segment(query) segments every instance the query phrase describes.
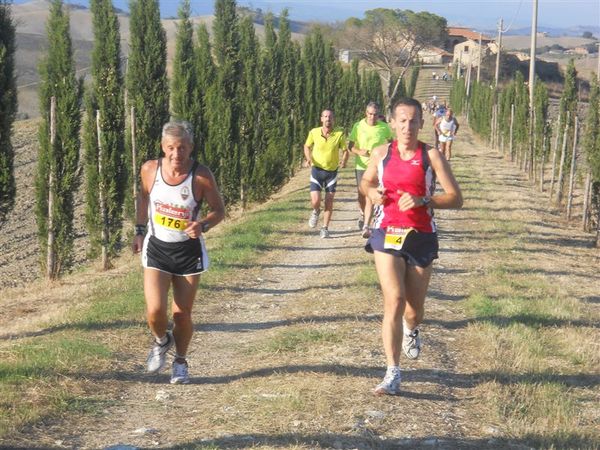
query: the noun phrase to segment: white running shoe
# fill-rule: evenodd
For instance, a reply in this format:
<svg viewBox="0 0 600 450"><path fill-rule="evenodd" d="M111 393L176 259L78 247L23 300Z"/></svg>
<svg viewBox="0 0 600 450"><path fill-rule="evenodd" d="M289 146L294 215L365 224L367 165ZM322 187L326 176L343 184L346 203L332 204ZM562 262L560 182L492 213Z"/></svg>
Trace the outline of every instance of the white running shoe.
<svg viewBox="0 0 600 450"><path fill-rule="evenodd" d="M190 380L188 370L188 366L187 361L182 362L178 362L175 360L172 365L172 373L170 383L173 384L189 384Z"/></svg>
<svg viewBox="0 0 600 450"><path fill-rule="evenodd" d="M382 382L376 386L373 392L376 395L400 395L400 389L401 375L400 368L396 367L394 368L388 368L385 376Z"/></svg>
<svg viewBox="0 0 600 450"><path fill-rule="evenodd" d="M402 348L407 358L412 359L417 359L419 356L421 348L421 340L419 334L419 330L417 327L411 334L403 336Z"/></svg>
<svg viewBox="0 0 600 450"><path fill-rule="evenodd" d="M309 219L308 224L310 228L315 228L317 225L320 213L320 210L313 209Z"/></svg>
<svg viewBox="0 0 600 450"><path fill-rule="evenodd" d="M156 342L155 341L148 355L147 360L147 371L151 373L155 373L159 371L164 368L166 362L166 358L167 352L171 349L174 344L174 338L171 331L167 331L166 335L167 341L165 344L161 345Z"/></svg>
<svg viewBox="0 0 600 450"><path fill-rule="evenodd" d="M320 237L323 238L329 238L330 236L330 234L327 228L326 227L322 227L320 231Z"/></svg>

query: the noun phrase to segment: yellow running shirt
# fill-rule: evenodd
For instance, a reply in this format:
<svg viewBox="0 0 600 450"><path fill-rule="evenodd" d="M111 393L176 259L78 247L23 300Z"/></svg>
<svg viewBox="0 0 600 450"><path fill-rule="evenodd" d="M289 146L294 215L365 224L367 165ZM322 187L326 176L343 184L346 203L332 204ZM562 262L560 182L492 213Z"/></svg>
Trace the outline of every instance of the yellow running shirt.
<svg viewBox="0 0 600 450"><path fill-rule="evenodd" d="M334 128L330 133L327 139L322 135L322 128L318 127L310 130L305 145L312 148L312 163L314 166L327 171L334 171L338 169L339 161L339 151L346 149L346 140L344 134L343 129L339 128Z"/></svg>
<svg viewBox="0 0 600 450"><path fill-rule="evenodd" d="M353 142L356 149L365 149L369 151L373 150L376 146L382 145L391 140L393 135L390 126L385 121L379 121L373 126L367 124L366 119L363 119L355 123L348 138L349 141ZM356 170L366 170L369 160L369 156L364 156L356 155Z"/></svg>

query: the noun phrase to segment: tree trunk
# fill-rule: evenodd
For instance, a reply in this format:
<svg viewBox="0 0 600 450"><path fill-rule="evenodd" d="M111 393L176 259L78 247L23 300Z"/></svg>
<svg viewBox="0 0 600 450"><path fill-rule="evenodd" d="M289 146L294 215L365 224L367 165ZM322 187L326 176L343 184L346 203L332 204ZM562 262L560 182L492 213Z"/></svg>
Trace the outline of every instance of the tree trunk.
<svg viewBox="0 0 600 450"><path fill-rule="evenodd" d="M559 129L561 122L561 117L559 114L556 130L556 137L553 149L552 163L551 170L550 192L549 196L552 201L554 190L555 179L556 171L556 162L558 150L558 145L560 134L560 129Z"/></svg>
<svg viewBox="0 0 600 450"><path fill-rule="evenodd" d="M567 203L567 220L570 220L572 207L576 167L577 157L577 150L578 128L578 118L576 115L575 119L574 130L574 139L573 144L571 165L570 172L569 185L569 189Z"/></svg>

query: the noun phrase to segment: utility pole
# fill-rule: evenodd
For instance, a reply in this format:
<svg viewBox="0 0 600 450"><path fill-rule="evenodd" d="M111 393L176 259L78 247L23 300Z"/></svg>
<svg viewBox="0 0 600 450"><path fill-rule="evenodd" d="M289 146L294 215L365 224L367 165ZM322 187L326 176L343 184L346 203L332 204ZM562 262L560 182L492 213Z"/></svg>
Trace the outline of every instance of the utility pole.
<svg viewBox="0 0 600 450"><path fill-rule="evenodd" d="M482 34L480 31L479 36L479 45L478 58L477 77L477 83L481 82L480 81L481 63L482 57L481 59L482 45Z"/></svg>
<svg viewBox="0 0 600 450"><path fill-rule="evenodd" d="M499 79L499 75L500 55L502 43L502 34L503 20L501 17L498 25L497 54L496 60L495 75L495 86L497 89Z"/></svg>
<svg viewBox="0 0 600 450"><path fill-rule="evenodd" d="M537 34L537 24L538 4L538 0L533 0L532 24L531 33L530 65L529 74L529 87L530 109L531 115L533 110L534 95L535 75L535 60L536 56Z"/></svg>
<svg viewBox="0 0 600 450"><path fill-rule="evenodd" d="M533 0L532 22L531 33L530 65L529 72L529 145L530 165L529 169L530 177L534 176L533 167L533 162L535 149L534 148L534 143L535 125L534 121L535 117L534 110L534 100L535 78L535 65L537 36L537 24L538 0Z"/></svg>

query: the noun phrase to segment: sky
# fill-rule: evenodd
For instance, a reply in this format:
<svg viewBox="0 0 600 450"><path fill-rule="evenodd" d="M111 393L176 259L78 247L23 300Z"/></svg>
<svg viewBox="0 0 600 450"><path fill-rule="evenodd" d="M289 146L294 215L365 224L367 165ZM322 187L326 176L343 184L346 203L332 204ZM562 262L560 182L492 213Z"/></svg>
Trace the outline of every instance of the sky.
<svg viewBox="0 0 600 450"><path fill-rule="evenodd" d="M466 26L476 30L486 30L495 29L500 18L504 19L504 28L510 27L514 28L531 27L533 0L356 0L237 0L240 6L249 6L278 14L283 8L288 8L291 19L302 21L315 20L329 22L341 21L351 17L363 17L364 11L378 7L387 8L410 9L414 11L428 11L444 17L448 20L449 25ZM565 28L576 26L591 26L600 27L600 0L538 0L538 26ZM191 0L193 15L205 15L213 13L214 0ZM162 17L176 16L180 0L160 0ZM128 0L113 0L114 5L127 11ZM65 0L65 2L87 4L87 0ZM16 0L15 3L22 3L27 0Z"/></svg>

